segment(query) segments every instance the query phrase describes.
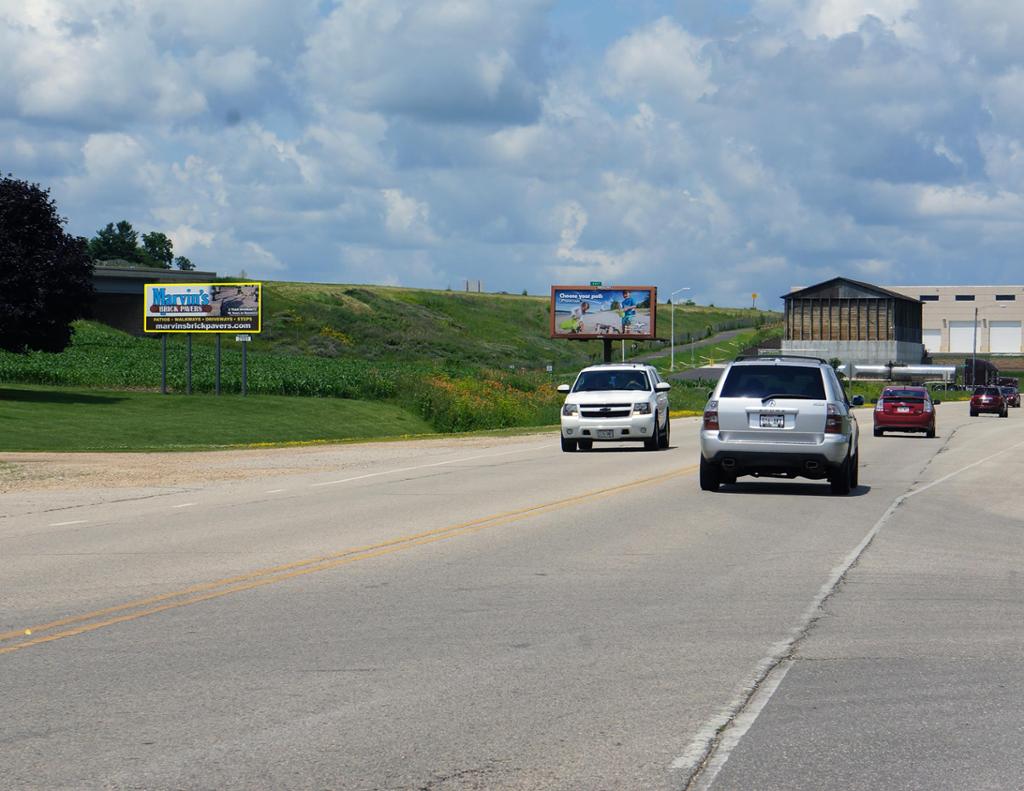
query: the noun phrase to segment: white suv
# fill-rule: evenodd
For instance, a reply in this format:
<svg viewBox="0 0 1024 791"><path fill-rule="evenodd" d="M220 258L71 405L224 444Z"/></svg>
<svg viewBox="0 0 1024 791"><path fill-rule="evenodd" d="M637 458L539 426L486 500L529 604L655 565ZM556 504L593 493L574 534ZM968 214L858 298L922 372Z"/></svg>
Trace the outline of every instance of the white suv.
<svg viewBox="0 0 1024 791"><path fill-rule="evenodd" d="M725 369L704 410L700 442L700 485L703 490L716 491L722 483L734 483L742 475L795 478L828 479L834 494L847 495L858 483L859 441L858 424L851 407L863 404L863 398L857 395L851 403L831 366L823 359L790 356L738 358Z"/></svg>
<svg viewBox="0 0 1024 791"><path fill-rule="evenodd" d="M561 413L561 446L563 451L590 450L594 442L619 441L643 441L646 450L668 449L670 436L668 391L672 385L662 380L654 366L639 364L604 364L585 368L578 375L573 385L558 385L558 391L567 394Z"/></svg>

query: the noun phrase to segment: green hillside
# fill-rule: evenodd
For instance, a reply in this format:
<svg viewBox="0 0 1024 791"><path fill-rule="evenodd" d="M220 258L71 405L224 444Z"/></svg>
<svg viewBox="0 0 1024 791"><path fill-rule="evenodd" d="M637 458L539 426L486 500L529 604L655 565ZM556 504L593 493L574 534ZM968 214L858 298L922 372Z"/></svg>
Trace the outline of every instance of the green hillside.
<svg viewBox="0 0 1024 791"><path fill-rule="evenodd" d="M544 297L440 291L373 286L334 285L269 281L264 284L264 331L252 348L320 356L383 361L426 362L492 367L540 368L551 363L556 370L578 367L601 357L601 341L568 341L549 338L549 299ZM676 339L704 337L712 332L779 319L777 313L740 309L682 306L676 308ZM667 341L670 327L669 305L658 305L657 329L659 337ZM660 349L661 343L640 343L635 353Z"/></svg>

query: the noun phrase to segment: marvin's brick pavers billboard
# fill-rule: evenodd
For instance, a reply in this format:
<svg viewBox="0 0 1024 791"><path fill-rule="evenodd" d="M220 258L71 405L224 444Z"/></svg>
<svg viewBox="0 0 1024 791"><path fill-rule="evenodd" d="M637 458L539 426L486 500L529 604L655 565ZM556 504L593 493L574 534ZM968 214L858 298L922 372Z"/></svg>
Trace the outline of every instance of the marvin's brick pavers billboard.
<svg viewBox="0 0 1024 791"><path fill-rule="evenodd" d="M603 287L581 286L553 286L551 290L551 337L575 339L618 339L649 340L655 338L655 313L652 309L656 304L656 286L623 286Z"/></svg>
<svg viewBox="0 0 1024 791"><path fill-rule="evenodd" d="M146 284L144 288L144 332L200 332L259 333L261 329L261 283L238 283Z"/></svg>

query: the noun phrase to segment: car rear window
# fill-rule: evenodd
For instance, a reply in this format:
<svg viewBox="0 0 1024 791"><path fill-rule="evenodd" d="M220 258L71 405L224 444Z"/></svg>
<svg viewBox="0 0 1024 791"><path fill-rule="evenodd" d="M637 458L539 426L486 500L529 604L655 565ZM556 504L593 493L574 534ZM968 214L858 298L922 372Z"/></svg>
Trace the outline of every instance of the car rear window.
<svg viewBox="0 0 1024 791"><path fill-rule="evenodd" d="M882 394L882 398L907 399L916 399L923 400L926 394L923 391L910 389L885 389Z"/></svg>
<svg viewBox="0 0 1024 791"><path fill-rule="evenodd" d="M736 397L765 398L769 396L785 396L816 399L825 399L823 379L819 369L805 366L763 365L738 365L731 368L720 392L720 397Z"/></svg>
<svg viewBox="0 0 1024 791"><path fill-rule="evenodd" d="M595 371L585 371L580 374L574 386L573 391L578 392L616 390L630 390L647 391L651 389L645 372L638 370L599 370Z"/></svg>
<svg viewBox="0 0 1024 791"><path fill-rule="evenodd" d="M1001 394L998 388L994 387L976 387L973 395L999 395Z"/></svg>

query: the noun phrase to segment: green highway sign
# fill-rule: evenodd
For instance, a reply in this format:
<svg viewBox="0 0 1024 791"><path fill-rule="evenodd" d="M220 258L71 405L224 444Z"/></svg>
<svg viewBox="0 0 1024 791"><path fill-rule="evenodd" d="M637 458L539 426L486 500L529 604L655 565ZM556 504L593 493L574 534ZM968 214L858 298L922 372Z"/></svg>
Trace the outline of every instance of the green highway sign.
<svg viewBox="0 0 1024 791"><path fill-rule="evenodd" d="M594 287L598 287L602 286L602 281L590 281L590 286Z"/></svg>

